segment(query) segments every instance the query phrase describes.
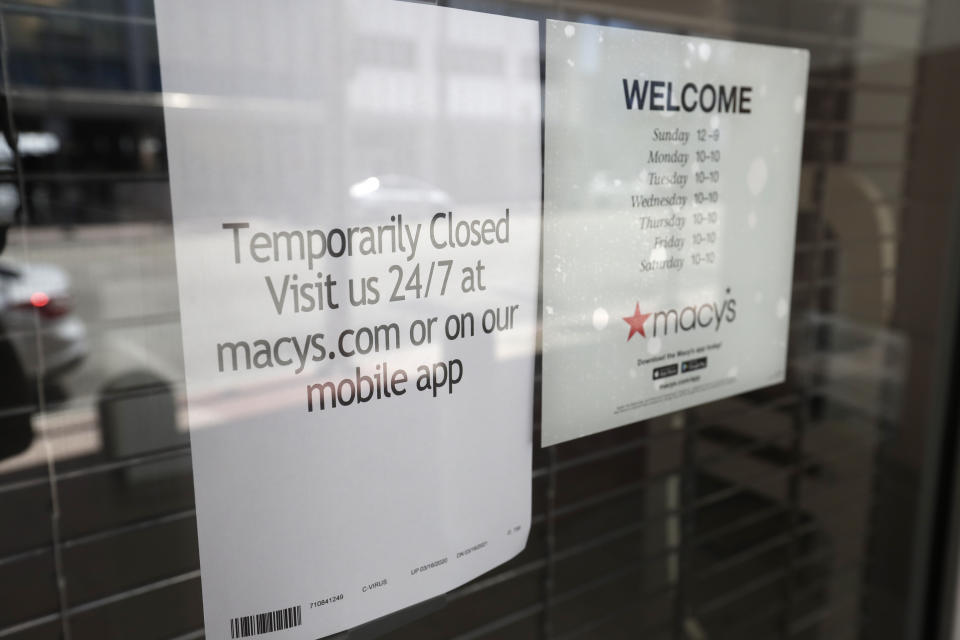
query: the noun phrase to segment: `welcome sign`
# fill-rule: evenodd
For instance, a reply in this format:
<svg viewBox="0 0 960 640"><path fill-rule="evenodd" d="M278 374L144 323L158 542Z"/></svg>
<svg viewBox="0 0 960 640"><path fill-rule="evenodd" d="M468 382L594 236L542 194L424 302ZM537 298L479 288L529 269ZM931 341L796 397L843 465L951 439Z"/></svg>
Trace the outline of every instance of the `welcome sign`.
<svg viewBox="0 0 960 640"><path fill-rule="evenodd" d="M806 51L548 20L546 40L543 309L543 447L783 381L785 374L803 120L809 57Z"/></svg>

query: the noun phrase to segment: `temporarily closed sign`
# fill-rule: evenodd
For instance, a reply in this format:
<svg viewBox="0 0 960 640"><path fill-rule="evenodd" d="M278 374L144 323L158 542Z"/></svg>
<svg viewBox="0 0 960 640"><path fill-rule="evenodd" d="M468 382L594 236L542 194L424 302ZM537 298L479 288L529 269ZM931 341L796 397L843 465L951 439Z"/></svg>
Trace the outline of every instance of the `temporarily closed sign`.
<svg viewBox="0 0 960 640"><path fill-rule="evenodd" d="M525 546L530 524L531 433L540 227L540 94L537 22L401 2L341 0L162 0L157 14L198 525L206 638L320 638L443 593L514 557Z"/></svg>

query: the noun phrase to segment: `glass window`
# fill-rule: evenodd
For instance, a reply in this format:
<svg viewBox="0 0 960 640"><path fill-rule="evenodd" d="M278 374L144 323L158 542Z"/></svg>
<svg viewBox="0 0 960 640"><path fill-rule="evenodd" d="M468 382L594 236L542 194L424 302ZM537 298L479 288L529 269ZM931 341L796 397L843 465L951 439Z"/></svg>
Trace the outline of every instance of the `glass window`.
<svg viewBox="0 0 960 640"><path fill-rule="evenodd" d="M540 450L538 416L534 423L533 520L525 551L509 563L438 599L356 631L350 638L673 638L841 638L902 639L947 637L953 610L952 507L956 419L960 192L960 13L954 0L606 0L454 0L442 6L540 20L553 19L805 48L811 55L796 239L786 382ZM189 433L185 421L184 369L156 29L152 2L145 0L23 0L0 3L3 55L0 174L0 638L49 639L149 638L179 640L204 637ZM444 202L457 196L414 176L377 176L379 197ZM409 43L384 41L365 50L365 66L402 69L414 63ZM466 39L445 63L496 72L506 60L474 49ZM369 191L368 158L353 158L358 165L340 167L351 194ZM272 69L265 59L264 92L269 96ZM416 108L395 95L385 106Z"/></svg>

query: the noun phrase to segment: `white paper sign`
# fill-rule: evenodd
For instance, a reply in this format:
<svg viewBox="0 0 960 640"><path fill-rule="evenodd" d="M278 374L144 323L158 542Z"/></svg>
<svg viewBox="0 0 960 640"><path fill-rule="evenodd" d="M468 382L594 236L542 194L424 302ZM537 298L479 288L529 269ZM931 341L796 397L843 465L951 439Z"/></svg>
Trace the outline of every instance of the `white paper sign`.
<svg viewBox="0 0 960 640"><path fill-rule="evenodd" d="M536 22L400 2L341 0L161 0L157 13L198 523L206 637L317 638L345 629L450 590L502 563L524 548L530 524L531 433L540 211L540 90L538 78L538 28Z"/></svg>
<svg viewBox="0 0 960 640"><path fill-rule="evenodd" d="M544 264L543 269L543 446L553 444L782 381L785 375L801 145L808 65L807 51L553 21L548 21L546 39Z"/></svg>

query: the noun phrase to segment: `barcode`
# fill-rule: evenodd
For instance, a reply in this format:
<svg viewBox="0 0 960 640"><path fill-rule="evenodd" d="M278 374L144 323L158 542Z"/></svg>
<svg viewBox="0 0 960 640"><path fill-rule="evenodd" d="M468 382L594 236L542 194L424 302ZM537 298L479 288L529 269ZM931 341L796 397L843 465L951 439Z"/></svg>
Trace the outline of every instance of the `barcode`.
<svg viewBox="0 0 960 640"><path fill-rule="evenodd" d="M301 606L296 606L265 613L235 618L230 620L231 638L244 638L249 636L283 630L301 625Z"/></svg>

